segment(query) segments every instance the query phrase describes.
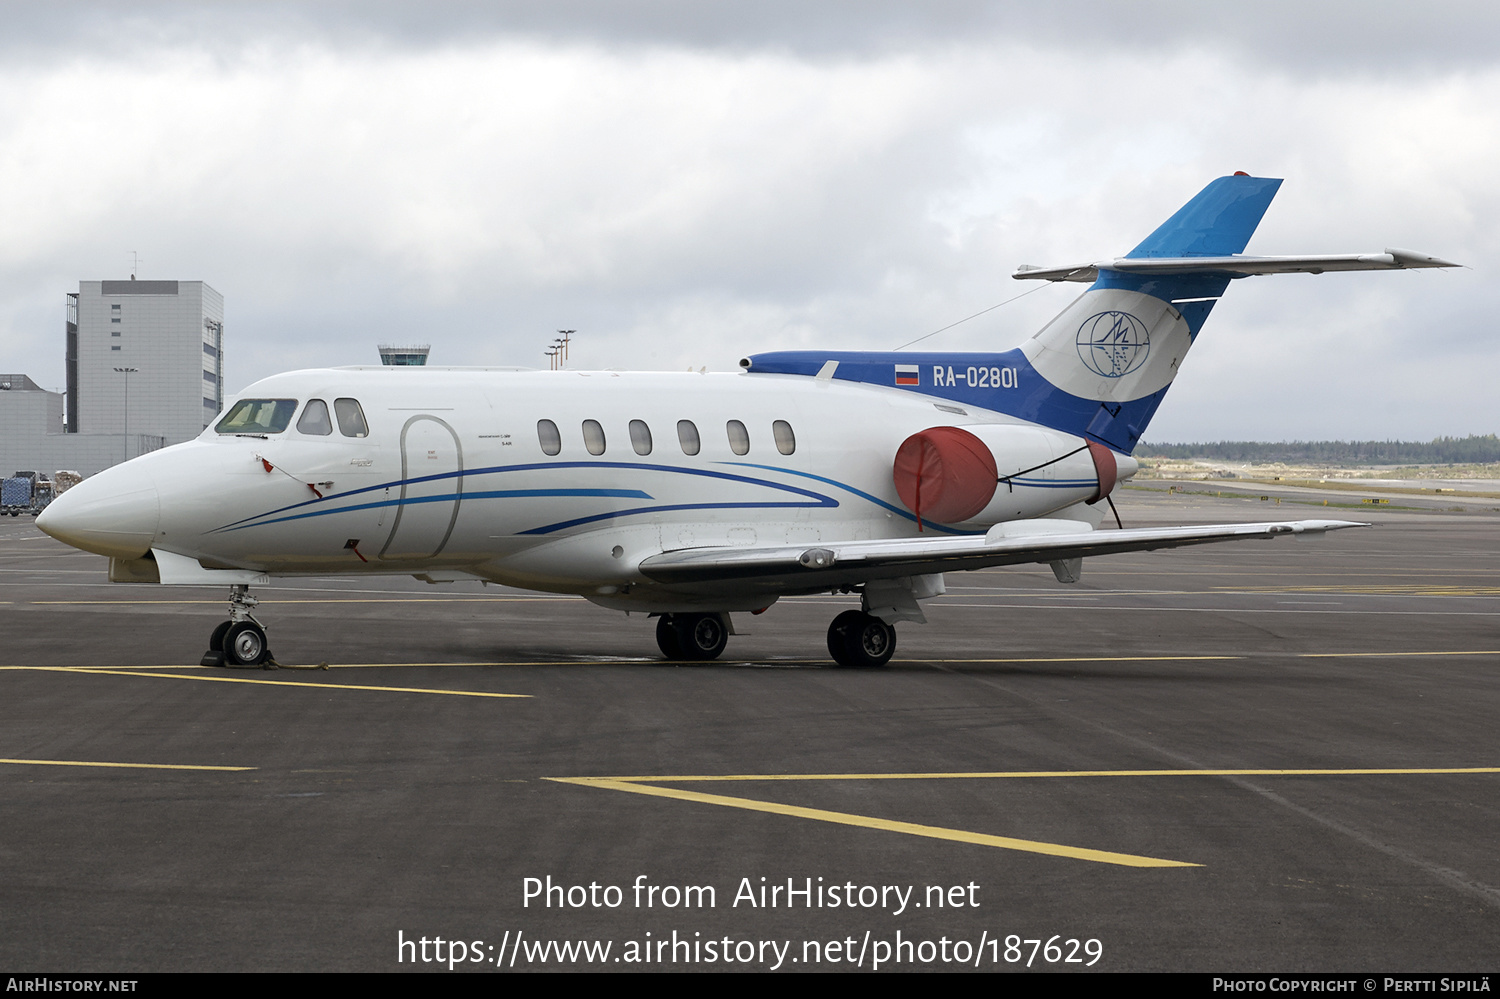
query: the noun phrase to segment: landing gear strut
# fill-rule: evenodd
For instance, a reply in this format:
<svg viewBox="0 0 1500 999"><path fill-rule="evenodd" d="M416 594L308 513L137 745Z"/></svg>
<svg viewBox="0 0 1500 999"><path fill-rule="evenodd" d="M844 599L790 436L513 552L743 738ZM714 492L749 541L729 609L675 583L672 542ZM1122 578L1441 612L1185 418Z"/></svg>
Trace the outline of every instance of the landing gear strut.
<svg viewBox="0 0 1500 999"><path fill-rule="evenodd" d="M830 625L827 638L829 652L837 665L846 668L876 668L885 666L893 655L896 645L896 636L893 626L881 619L863 611L849 610L838 615Z"/></svg>
<svg viewBox="0 0 1500 999"><path fill-rule="evenodd" d="M256 667L275 668L272 656L267 644L265 629L254 617L251 611L258 603L258 599L250 595L246 584L231 585L229 600L229 619L216 627L211 636L209 649L200 661L202 666Z"/></svg>
<svg viewBox="0 0 1500 999"><path fill-rule="evenodd" d="M680 613L662 615L658 620L656 635L659 647L667 659L677 661L701 661L716 659L726 648L729 630L724 615L716 613Z"/></svg>

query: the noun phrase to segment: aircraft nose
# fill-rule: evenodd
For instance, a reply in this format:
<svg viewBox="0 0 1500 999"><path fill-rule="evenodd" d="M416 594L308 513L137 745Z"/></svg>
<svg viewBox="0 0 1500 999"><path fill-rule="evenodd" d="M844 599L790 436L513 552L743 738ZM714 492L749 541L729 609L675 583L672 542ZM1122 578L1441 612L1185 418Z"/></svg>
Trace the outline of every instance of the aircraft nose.
<svg viewBox="0 0 1500 999"><path fill-rule="evenodd" d="M128 559L142 557L148 552L157 535L160 518L159 494L155 483L147 470L135 460L106 470L77 484L50 503L36 519L37 527L54 538L79 549L116 558Z"/></svg>

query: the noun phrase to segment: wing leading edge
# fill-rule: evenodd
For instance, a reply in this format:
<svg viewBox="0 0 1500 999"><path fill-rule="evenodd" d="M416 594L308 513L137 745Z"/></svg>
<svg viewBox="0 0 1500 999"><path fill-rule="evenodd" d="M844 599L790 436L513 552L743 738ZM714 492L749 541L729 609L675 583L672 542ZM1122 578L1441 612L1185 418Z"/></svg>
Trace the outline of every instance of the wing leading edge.
<svg viewBox="0 0 1500 999"><path fill-rule="evenodd" d="M814 546L728 547L683 549L661 553L641 561L639 571L649 579L664 584L758 583L782 592L812 592L877 580L1018 564L1063 562L1092 556L1285 535L1320 536L1329 531L1370 525L1355 522L1322 520L1097 531L1073 521L1028 520L998 525L983 537L857 541Z"/></svg>

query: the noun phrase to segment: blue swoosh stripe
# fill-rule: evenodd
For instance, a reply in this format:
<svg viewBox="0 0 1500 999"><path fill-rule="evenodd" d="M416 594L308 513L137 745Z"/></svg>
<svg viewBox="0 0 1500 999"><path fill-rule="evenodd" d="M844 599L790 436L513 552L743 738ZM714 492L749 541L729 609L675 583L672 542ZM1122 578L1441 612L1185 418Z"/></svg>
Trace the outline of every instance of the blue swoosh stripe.
<svg viewBox="0 0 1500 999"><path fill-rule="evenodd" d="M554 497L601 497L643 499L654 499L651 495L640 490L612 489L529 489L525 490L500 490L460 494L454 493L420 497L409 497L404 500L388 500L295 514L256 523L217 529L226 532L286 522L361 510L402 505L411 505L467 499Z"/></svg>
<svg viewBox="0 0 1500 999"><path fill-rule="evenodd" d="M725 464L738 465L766 469L811 478L847 491L915 523L917 519L913 514L903 508L897 507L868 493L854 487L829 478L810 473L745 462L726 462ZM923 526L944 533L959 535L983 534L983 531L967 531L938 524L929 520L923 522Z"/></svg>
<svg viewBox="0 0 1500 999"><path fill-rule="evenodd" d="M456 499L458 493L427 497L412 497L325 509L279 517L275 515L316 505L340 501L364 493L417 483L509 472L569 468L607 468L654 471L701 476L719 480L741 482L803 496L812 502L779 504L784 506L807 507L838 506L837 501L820 493L783 483L720 471L644 463L575 461L530 463L522 465L498 466L440 473L403 480L394 480L349 491L338 496L302 501L223 525L210 533L224 532L347 511ZM650 494L637 490L542 489L532 490L463 492L462 498L503 498L511 496L609 496L652 499ZM727 508L756 506L761 504L745 503L725 506L713 504L666 507L659 509ZM549 533L567 524L554 524L524 533ZM628 515L628 510L584 519L595 520Z"/></svg>
<svg viewBox="0 0 1500 999"><path fill-rule="evenodd" d="M791 502L734 502L667 505L623 510L584 517L518 532L525 535L536 535L547 534L584 524L622 517L651 513L692 510L727 509L747 509L837 507L838 502L830 497L822 497L823 502L817 503Z"/></svg>

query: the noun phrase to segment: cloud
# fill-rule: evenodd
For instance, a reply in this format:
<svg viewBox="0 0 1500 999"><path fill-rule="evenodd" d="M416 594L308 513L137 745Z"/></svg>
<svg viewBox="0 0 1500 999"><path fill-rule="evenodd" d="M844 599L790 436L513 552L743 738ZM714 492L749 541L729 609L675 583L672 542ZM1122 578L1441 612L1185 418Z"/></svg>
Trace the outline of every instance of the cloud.
<svg viewBox="0 0 1500 999"><path fill-rule="evenodd" d="M1492 298L1480 276L1500 254L1491 229L1500 72L1468 39L1441 63L1436 40L1480 34L1492 15L1459 4L1412 28L1381 9L1338 26L1340 6L1280 7L1062 5L1053 15L993 4L781 6L777 5L250 5L6 8L19 22L0 50L0 324L8 367L60 384L63 294L80 280L122 275L135 249L146 261L141 275L206 280L226 295L230 388L288 367L373 361L376 341L431 341L434 363L538 364L556 328L576 328L575 362L595 366L729 369L744 353L780 347L890 348L1027 289L1008 278L1015 264L1081 261L1127 250L1212 177L1238 169L1289 178L1250 250L1275 253L1417 248L1474 264L1473 273L1252 279L1231 287L1148 437L1427 436L1495 430L1476 375L1498 360L1485 325ZM1048 320L1078 288L1048 288L923 343L943 349L1007 348ZM1321 61L1311 49L1339 35Z"/></svg>
<svg viewBox="0 0 1500 999"><path fill-rule="evenodd" d="M449 0L439 5L390 0L327 0L317 3L270 0L228 0L199 4L145 0L125 6L101 1L39 4L7 0L0 52L51 60L58 53L135 51L166 46L201 47L226 60L243 47L313 45L337 50L484 47L498 40L527 40L546 45L592 44L607 47L668 48L730 54L770 50L809 59L866 58L992 41L1077 53L1135 53L1145 58L1171 58L1193 48L1304 75L1428 73L1490 65L1500 12L1480 0L1456 0L1423 8L1368 0L1264 0L1253 7L1174 0L1123 4L1109 0L929 0L921 5L895 0L766 0L751 5L730 0L557 0L542 5L524 0Z"/></svg>

